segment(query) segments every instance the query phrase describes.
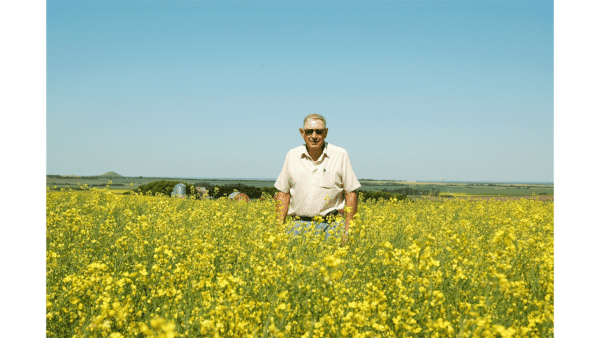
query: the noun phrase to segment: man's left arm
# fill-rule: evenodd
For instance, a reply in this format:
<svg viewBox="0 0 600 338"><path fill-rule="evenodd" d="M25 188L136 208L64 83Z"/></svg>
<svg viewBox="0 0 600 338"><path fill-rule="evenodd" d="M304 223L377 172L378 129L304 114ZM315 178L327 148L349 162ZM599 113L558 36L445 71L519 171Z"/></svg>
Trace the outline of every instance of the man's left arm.
<svg viewBox="0 0 600 338"><path fill-rule="evenodd" d="M345 205L349 210L344 213L345 225L344 240L348 240L348 232L350 223L353 219L357 211L358 201L358 196L356 190L361 186L352 168L349 157L346 152L343 157L342 164L342 177L343 187L345 196Z"/></svg>
<svg viewBox="0 0 600 338"><path fill-rule="evenodd" d="M355 191L345 193L345 202L346 208L351 209L345 212L344 213L345 219L345 223L344 236L346 240L349 228L350 221L352 221L357 211L358 201L358 197Z"/></svg>

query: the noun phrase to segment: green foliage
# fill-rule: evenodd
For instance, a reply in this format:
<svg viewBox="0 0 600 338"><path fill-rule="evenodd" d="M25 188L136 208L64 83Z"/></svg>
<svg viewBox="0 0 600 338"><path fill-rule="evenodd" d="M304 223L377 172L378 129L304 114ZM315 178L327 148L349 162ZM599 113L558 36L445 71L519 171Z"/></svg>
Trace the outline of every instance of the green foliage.
<svg viewBox="0 0 600 338"><path fill-rule="evenodd" d="M266 187L262 188L262 192L267 196L273 197L276 192L277 194L278 190L273 186L269 187Z"/></svg>
<svg viewBox="0 0 600 338"><path fill-rule="evenodd" d="M273 186L260 188L239 183L235 184L221 185L214 185L210 183L206 182L198 182L194 184L194 187L203 187L208 190L208 195L213 198L226 197L235 191L240 192L246 194L249 198L254 199L261 198L264 193L272 197L278 190Z"/></svg>
<svg viewBox="0 0 600 338"><path fill-rule="evenodd" d="M246 185L238 183L239 184L220 186L216 186L211 189L209 194L215 197L227 196L228 196L235 191L244 193L250 198L254 199L262 197L262 192L261 188ZM215 196L215 187L219 189Z"/></svg>
<svg viewBox="0 0 600 338"><path fill-rule="evenodd" d="M199 187L203 187L208 190L208 196L213 198L226 197L235 191L245 193L250 199L256 199L261 197L264 192L271 196L278 190L273 187L260 188L246 185L240 183L227 185L213 185L207 182L197 182L192 185L188 183L180 181L168 181L164 180L160 181L156 181L141 185L135 191L145 195L149 194L156 195L160 193L170 196L170 195L174 188L178 183L182 183L186 185L186 194L189 196L194 196L198 197L199 194L197 188Z"/></svg>
<svg viewBox="0 0 600 338"><path fill-rule="evenodd" d="M208 182L202 181L200 181L193 184L194 188L195 186L195 191L197 191L197 188L203 187L208 191L208 195L211 197L215 197L213 196L214 192L214 187L218 186L216 185L214 185Z"/></svg>
<svg viewBox="0 0 600 338"><path fill-rule="evenodd" d="M198 187L201 186L207 189L209 196L213 198L226 197L235 191L245 193L249 198L254 199L261 198L263 195L272 197L278 190L272 186L260 188L246 185L240 183L227 185L211 185L210 183L202 182L193 185ZM365 200L370 199L378 200L380 198L387 200L394 198L400 201L401 200L407 199L407 195L394 192L384 191L361 191Z"/></svg>

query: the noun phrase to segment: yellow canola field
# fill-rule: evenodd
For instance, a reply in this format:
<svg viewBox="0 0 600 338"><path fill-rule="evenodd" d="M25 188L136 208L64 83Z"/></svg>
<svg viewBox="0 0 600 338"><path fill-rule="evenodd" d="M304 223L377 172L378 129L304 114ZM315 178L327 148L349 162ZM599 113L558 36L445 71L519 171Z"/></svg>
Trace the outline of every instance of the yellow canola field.
<svg viewBox="0 0 600 338"><path fill-rule="evenodd" d="M350 242L342 247L338 236L326 241L322 235L291 236L285 231L278 233L275 226L275 202L271 199L247 203L224 200L185 200L162 197L114 195L107 189L88 192L47 192L47 242L46 246L47 306L47 337L467 337L553 337L553 277L553 203L529 200L507 201L360 201L358 216L351 229Z"/></svg>

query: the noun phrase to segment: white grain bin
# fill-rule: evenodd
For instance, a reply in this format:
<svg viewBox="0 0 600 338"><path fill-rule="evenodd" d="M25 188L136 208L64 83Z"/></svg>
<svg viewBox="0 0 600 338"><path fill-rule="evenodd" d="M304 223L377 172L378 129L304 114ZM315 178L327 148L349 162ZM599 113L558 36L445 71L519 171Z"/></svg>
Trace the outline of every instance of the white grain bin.
<svg viewBox="0 0 600 338"><path fill-rule="evenodd" d="M171 197L181 198L185 198L186 196L186 188L185 184L181 183L180 183L176 185L175 186L171 194Z"/></svg>

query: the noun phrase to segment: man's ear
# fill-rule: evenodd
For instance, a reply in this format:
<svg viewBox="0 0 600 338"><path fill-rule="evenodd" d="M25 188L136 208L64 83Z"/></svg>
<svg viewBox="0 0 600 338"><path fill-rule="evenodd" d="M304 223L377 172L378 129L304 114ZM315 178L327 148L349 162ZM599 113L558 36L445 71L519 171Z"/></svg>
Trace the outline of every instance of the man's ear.
<svg viewBox="0 0 600 338"><path fill-rule="evenodd" d="M327 137L328 129L329 128L325 128L323 135L324 138Z"/></svg>
<svg viewBox="0 0 600 338"><path fill-rule="evenodd" d="M304 132L303 128L299 128L300 135L301 134L304 138Z"/></svg>

